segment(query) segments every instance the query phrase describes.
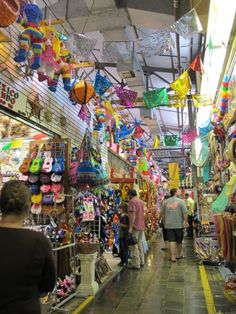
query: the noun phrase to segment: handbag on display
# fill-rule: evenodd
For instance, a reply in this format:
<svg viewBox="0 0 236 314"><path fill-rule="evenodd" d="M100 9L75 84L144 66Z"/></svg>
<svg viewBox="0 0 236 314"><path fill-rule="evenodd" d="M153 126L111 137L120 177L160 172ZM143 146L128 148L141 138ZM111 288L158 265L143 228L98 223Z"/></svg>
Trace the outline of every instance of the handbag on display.
<svg viewBox="0 0 236 314"><path fill-rule="evenodd" d="M127 242L128 246L136 245L138 242L136 237L133 233L129 233L128 237L127 238Z"/></svg>
<svg viewBox="0 0 236 314"><path fill-rule="evenodd" d="M40 192L40 188L39 184L35 183L34 184L30 184L29 186L30 188L31 194L39 194Z"/></svg>
<svg viewBox="0 0 236 314"><path fill-rule="evenodd" d="M44 204L47 205L53 205L54 203L53 197L54 198L53 194L44 194L43 197L42 202L44 206Z"/></svg>
<svg viewBox="0 0 236 314"><path fill-rule="evenodd" d="M61 182L62 178L62 175L57 174L53 173L51 176L51 181L55 183L57 183Z"/></svg>
<svg viewBox="0 0 236 314"><path fill-rule="evenodd" d="M41 192L38 194L33 194L31 197L31 202L37 204L41 203L42 199L42 193Z"/></svg>
<svg viewBox="0 0 236 314"><path fill-rule="evenodd" d="M47 185L48 184L51 182L51 175L50 174L42 173L40 175L40 180L41 184Z"/></svg>
<svg viewBox="0 0 236 314"><path fill-rule="evenodd" d="M33 183L31 184L38 182L39 180L39 175L31 174L29 175L29 179L28 179L30 183Z"/></svg>

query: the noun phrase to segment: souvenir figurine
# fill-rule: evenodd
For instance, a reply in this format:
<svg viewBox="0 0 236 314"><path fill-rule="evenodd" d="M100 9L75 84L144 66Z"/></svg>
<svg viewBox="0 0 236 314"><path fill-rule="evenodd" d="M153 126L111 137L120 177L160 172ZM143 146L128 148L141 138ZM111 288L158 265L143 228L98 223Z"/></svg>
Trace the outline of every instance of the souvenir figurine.
<svg viewBox="0 0 236 314"><path fill-rule="evenodd" d="M39 24L43 17L43 15L40 9L37 5L33 4L26 4L24 8L24 12L26 17L26 20L20 17L17 22L21 24L24 28L24 31L20 34L19 39L19 50L17 56L13 59L18 63L26 61L30 49L32 49L33 55L32 63L30 67L32 69L38 69L40 66L40 59L42 54L43 36L39 28Z"/></svg>
<svg viewBox="0 0 236 314"><path fill-rule="evenodd" d="M38 70L38 80L41 82L47 80L48 84L49 87L53 85L53 80L54 72L59 70L61 68L60 67L57 61L59 60L60 56L60 42L58 38L58 33L56 29L54 27L50 26L42 26L41 30L44 36L43 51L41 58L41 65L39 69Z"/></svg>

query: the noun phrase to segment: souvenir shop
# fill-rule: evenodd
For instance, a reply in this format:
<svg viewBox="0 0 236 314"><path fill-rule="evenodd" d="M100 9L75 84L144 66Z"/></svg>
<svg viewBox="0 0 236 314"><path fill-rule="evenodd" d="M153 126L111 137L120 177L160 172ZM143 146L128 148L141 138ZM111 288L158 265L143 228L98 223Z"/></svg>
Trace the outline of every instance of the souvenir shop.
<svg viewBox="0 0 236 314"><path fill-rule="evenodd" d="M235 37L232 29L232 41L226 57L227 62L222 72L221 85L218 90L218 100L216 104L212 106L208 121L200 122L199 127L200 137L192 147L192 162L197 168L197 186L199 213L199 218L200 227L199 236L195 241L195 252L197 257L202 263L206 262L213 265L220 265L223 270L225 281L224 289L225 295L230 302L235 303L236 301L235 287L236 283L236 226L235 193L236 189L235 172L235 128L236 116L235 111L236 106L235 97L236 68L235 49L236 45Z"/></svg>

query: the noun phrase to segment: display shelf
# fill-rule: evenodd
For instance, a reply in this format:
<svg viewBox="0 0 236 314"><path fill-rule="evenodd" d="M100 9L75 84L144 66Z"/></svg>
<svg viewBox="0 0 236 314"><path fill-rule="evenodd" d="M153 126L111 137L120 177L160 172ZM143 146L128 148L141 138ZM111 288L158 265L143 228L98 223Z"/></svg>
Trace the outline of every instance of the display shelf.
<svg viewBox="0 0 236 314"><path fill-rule="evenodd" d="M64 245L59 247L53 248L53 252L65 249L66 248L68 248L76 245L75 244L74 242L66 245Z"/></svg>

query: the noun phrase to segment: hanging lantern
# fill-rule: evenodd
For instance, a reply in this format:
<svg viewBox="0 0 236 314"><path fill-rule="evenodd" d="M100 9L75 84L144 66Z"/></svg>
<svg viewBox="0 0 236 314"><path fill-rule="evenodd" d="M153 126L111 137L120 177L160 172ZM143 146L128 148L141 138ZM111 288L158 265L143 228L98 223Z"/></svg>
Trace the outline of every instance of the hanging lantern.
<svg viewBox="0 0 236 314"><path fill-rule="evenodd" d="M0 0L0 27L2 27L4 28L9 26L15 22L20 12L20 5L19 0Z"/></svg>
<svg viewBox="0 0 236 314"><path fill-rule="evenodd" d="M94 90L93 86L89 83L86 82L82 80L78 82L72 87L72 88L70 92L70 98L74 101L78 103L83 105L88 103L94 95Z"/></svg>

